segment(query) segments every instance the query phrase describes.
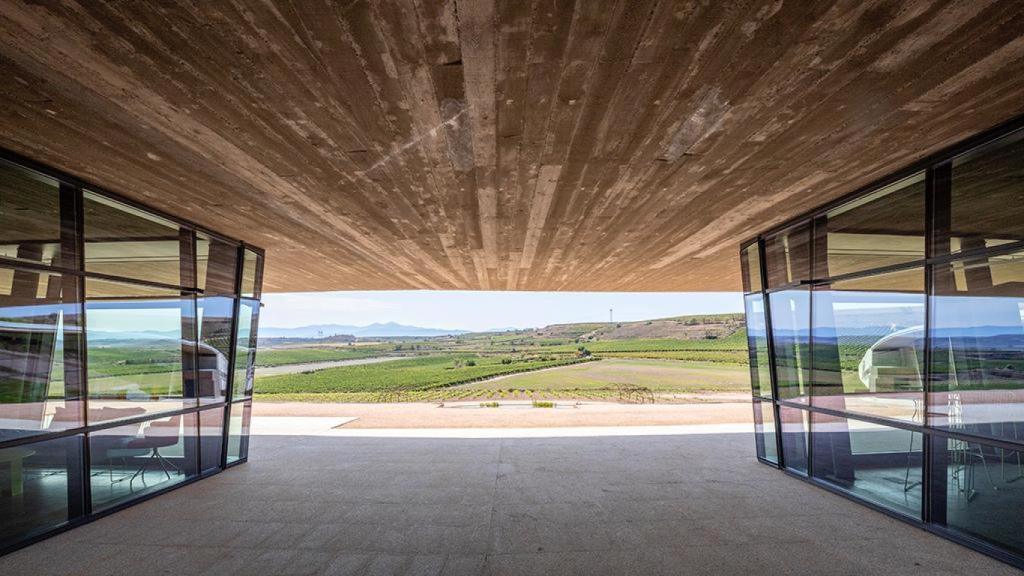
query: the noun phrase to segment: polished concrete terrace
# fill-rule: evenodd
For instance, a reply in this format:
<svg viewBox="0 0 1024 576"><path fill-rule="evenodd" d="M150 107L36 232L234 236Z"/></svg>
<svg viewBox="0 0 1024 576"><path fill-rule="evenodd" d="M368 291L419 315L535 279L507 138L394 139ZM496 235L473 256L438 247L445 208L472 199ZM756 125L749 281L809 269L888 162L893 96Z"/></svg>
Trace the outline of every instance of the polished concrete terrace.
<svg viewBox="0 0 1024 576"><path fill-rule="evenodd" d="M588 575L743 574L955 575L1017 574L1015 569L763 466L753 460L753 439L746 433L530 438L397 438L306 436L254 436L250 463L1 558L0 575L210 574L214 575L369 574L584 574Z"/></svg>

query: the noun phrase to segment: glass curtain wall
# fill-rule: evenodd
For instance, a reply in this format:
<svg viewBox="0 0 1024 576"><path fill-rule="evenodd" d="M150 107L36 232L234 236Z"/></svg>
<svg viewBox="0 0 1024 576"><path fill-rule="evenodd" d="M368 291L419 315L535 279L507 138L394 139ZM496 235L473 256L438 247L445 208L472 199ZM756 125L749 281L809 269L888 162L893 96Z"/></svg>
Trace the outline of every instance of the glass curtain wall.
<svg viewBox="0 0 1024 576"><path fill-rule="evenodd" d="M741 256L754 402L757 458L913 522L929 524L936 532L1024 567L1024 415L1024 190L1024 131L1019 129L969 149L941 156L905 177L858 193L855 198L821 210L742 247Z"/></svg>
<svg viewBox="0 0 1024 576"><path fill-rule="evenodd" d="M126 505L246 459L263 258L262 252L129 204L53 172L0 159L0 555L66 525L89 521L94 514Z"/></svg>

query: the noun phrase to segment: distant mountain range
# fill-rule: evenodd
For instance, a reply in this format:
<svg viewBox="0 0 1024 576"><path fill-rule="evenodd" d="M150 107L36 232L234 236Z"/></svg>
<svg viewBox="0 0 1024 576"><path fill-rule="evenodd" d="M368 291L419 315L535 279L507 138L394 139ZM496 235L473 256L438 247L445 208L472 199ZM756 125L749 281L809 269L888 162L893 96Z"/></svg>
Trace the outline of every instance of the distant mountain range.
<svg viewBox="0 0 1024 576"><path fill-rule="evenodd" d="M466 334L468 330L453 330L429 328L399 324L394 322L376 323L365 326L357 326L334 324L314 325L291 328L281 328L260 326L259 331L259 338L311 338L328 337L336 335L350 335L363 338L372 337L425 337Z"/></svg>

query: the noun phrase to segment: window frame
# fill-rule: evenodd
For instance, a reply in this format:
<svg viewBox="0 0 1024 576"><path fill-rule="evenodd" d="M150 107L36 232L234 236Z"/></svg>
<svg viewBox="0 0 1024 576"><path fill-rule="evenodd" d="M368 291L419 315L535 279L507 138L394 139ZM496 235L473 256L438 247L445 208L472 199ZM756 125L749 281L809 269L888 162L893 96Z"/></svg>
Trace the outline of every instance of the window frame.
<svg viewBox="0 0 1024 576"><path fill-rule="evenodd" d="M88 278L177 292L181 298L191 300L193 312L198 313L198 299L206 293L203 287L196 285L197 258L196 250L197 234L225 244L236 251L234 275L234 293L225 295L234 300L230 348L227 362L229 387L235 362L237 316L243 255L255 255L255 293L251 298L259 306L266 253L262 248L234 239L210 229L156 209L0 147L0 159L21 169L59 183L59 203L60 255L52 264L47 264L0 256L0 267L60 275L62 279L62 301L76 310L78 335L73 343L65 340L65 362L72 365L65 367L65 387L76 391L81 418L78 426L15 437L0 441L0 450L76 436L81 436L80 467L68 467L69 483L68 517L60 524L10 540L0 542L0 556L49 537L65 529L91 522L106 515L137 504L227 469L225 463L230 409L233 402L229 392L222 401L203 404L197 401L176 410L93 423L88 420L89 389L87 376L88 352L85 282ZM199 412L212 409L224 410L220 465L216 470L202 470L201 442L196 442L195 457L198 473L171 485L139 495L101 510L93 510L91 499L91 460L89 435L104 430L183 415L196 420L196 439L199 432ZM85 220L84 199L86 192L179 226L180 283L173 285L150 280L96 272L87 272L85 264ZM197 341L197 316L182 319L182 340ZM185 376L186 369L183 365L183 397L187 395ZM191 363L194 383L197 364L194 357ZM247 462L246 454L231 466ZM252 400L244 397L239 403Z"/></svg>

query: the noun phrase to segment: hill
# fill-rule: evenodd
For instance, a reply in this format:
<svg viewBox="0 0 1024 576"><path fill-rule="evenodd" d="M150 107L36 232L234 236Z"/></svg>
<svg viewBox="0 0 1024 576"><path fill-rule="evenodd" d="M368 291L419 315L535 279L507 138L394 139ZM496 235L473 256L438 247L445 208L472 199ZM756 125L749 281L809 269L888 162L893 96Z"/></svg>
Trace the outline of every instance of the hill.
<svg viewBox="0 0 1024 576"><path fill-rule="evenodd" d="M292 328L260 327L259 332L259 338L326 338L339 335L348 335L360 338L387 338L406 337L423 338L447 335L466 334L466 330L456 330L429 328L399 324L394 322L376 323L365 326L357 326L333 324L312 325Z"/></svg>

